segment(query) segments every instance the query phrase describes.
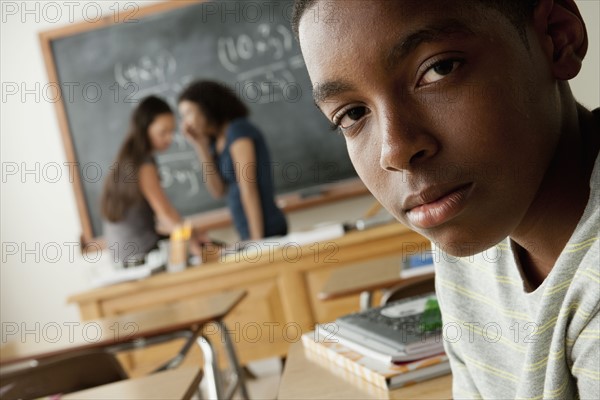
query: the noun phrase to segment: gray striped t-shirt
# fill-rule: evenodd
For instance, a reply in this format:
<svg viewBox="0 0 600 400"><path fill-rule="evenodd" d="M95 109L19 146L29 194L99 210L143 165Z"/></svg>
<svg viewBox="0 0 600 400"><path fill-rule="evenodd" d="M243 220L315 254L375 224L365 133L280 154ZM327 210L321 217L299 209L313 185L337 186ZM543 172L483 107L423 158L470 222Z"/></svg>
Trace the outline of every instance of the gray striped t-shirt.
<svg viewBox="0 0 600 400"><path fill-rule="evenodd" d="M591 180L590 200L574 232L550 273L541 285L532 292L527 292L509 239L477 255L457 258L437 252L436 275L436 289L443 317L445 347L450 359L453 375L453 392L456 399L474 398L491 399L600 399L600 243L598 239L600 228L600 157L597 157Z"/></svg>

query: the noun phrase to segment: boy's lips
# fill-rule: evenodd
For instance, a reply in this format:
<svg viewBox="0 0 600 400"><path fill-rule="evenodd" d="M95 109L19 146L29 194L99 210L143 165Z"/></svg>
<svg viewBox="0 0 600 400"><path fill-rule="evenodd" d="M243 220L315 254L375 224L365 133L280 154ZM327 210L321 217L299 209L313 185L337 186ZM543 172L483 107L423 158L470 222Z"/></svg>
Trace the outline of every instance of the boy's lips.
<svg viewBox="0 0 600 400"><path fill-rule="evenodd" d="M424 229L432 228L441 224L449 220L459 214L464 208L474 183L468 183L455 186L450 188L438 186L430 187L416 194L408 196L404 204L404 211L408 220L416 227Z"/></svg>

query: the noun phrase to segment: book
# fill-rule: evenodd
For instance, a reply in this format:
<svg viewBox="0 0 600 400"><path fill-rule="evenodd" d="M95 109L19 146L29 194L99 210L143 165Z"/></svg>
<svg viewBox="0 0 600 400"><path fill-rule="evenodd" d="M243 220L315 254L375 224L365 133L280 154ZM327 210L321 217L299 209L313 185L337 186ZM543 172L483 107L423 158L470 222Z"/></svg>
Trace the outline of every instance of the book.
<svg viewBox="0 0 600 400"><path fill-rule="evenodd" d="M441 316L435 293L432 292L392 302L385 305L338 318L335 323L321 325L317 329L324 330L323 334L335 335L337 340L354 350L384 362L411 361L443 352L443 344L441 330Z"/></svg>
<svg viewBox="0 0 600 400"><path fill-rule="evenodd" d="M422 252L418 254L411 255L403 260L400 272L400 278L411 278L417 276L429 274L434 272L433 254L432 250L428 250Z"/></svg>
<svg viewBox="0 0 600 400"><path fill-rule="evenodd" d="M371 358L353 350L339 342L335 338L321 333L327 330L318 330L304 334L301 339L306 350L318 355L323 362L331 363L333 367L342 368L378 387L385 389L395 389L450 373L450 365L447 357L444 353L405 363L398 364L383 362Z"/></svg>
<svg viewBox="0 0 600 400"><path fill-rule="evenodd" d="M383 363L402 363L416 360L436 355L444 352L443 343L439 341L419 349L408 352L397 347L389 346L365 336L359 337L350 335L349 337L344 336L342 332L338 331L334 338L341 344L356 352ZM327 331L328 325L324 325L318 328Z"/></svg>

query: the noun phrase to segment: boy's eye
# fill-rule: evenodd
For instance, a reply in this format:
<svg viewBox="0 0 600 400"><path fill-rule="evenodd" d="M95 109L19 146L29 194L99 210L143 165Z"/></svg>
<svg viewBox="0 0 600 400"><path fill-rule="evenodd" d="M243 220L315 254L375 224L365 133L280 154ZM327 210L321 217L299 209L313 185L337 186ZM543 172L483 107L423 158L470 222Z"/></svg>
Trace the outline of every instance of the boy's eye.
<svg viewBox="0 0 600 400"><path fill-rule="evenodd" d="M419 86L421 86L437 82L454 71L454 70L460 66L461 62L458 60L452 59L440 61L431 66L425 73L419 82Z"/></svg>
<svg viewBox="0 0 600 400"><path fill-rule="evenodd" d="M352 108L343 110L337 114L334 118L334 124L342 128L343 129L347 129L353 125L365 115L368 113L367 108L363 106L353 107Z"/></svg>

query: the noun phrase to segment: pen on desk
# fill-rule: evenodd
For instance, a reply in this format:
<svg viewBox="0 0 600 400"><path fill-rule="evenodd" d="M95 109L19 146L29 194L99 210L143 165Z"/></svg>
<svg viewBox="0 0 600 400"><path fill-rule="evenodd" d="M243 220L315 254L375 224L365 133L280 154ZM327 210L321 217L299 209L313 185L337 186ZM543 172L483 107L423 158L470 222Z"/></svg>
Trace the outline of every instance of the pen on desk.
<svg viewBox="0 0 600 400"><path fill-rule="evenodd" d="M386 213L386 214L369 218L358 219L354 223L354 228L360 231L364 230L380 225L388 223L394 220L394 217L391 215Z"/></svg>

